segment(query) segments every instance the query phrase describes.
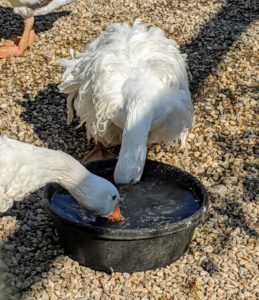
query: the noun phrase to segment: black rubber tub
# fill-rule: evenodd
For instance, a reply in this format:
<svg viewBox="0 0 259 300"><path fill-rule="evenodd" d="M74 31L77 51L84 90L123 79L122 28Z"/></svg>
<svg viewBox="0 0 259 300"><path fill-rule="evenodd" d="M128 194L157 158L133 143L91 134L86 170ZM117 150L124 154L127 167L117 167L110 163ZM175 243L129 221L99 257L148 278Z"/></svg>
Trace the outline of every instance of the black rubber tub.
<svg viewBox="0 0 259 300"><path fill-rule="evenodd" d="M124 222L111 222L106 219L94 216L89 212L79 206L71 196L62 188L55 184L49 184L45 187L43 196L46 209L53 220L66 253L73 259L90 268L104 271L109 273L113 271L130 273L138 271L143 271L165 266L175 261L185 253L191 241L195 229L207 210L208 204L208 196L204 187L198 179L183 170L159 162L147 160L141 181L137 185L119 186L120 191L124 198L121 204L121 211L125 218ZM117 160L105 160L92 162L87 165L88 170L111 181Z"/></svg>

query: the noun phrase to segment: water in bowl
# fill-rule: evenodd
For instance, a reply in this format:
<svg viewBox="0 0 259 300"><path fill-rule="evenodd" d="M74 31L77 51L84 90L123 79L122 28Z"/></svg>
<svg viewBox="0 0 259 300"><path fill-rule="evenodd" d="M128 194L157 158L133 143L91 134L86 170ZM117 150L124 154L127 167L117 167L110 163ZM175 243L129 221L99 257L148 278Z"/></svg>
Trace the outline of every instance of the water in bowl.
<svg viewBox="0 0 259 300"><path fill-rule="evenodd" d="M130 229L146 228L164 226L167 224L176 222L187 218L192 215L200 208L201 204L194 192L183 187L179 182L166 178L151 176L143 176L139 183L127 185L119 186L120 193L124 200L120 203L122 215L126 218L123 222L111 222L104 218L98 217L93 213L83 208L63 189L57 190L53 195L50 204L50 209L63 218L71 222L83 225L87 225L103 227Z"/></svg>

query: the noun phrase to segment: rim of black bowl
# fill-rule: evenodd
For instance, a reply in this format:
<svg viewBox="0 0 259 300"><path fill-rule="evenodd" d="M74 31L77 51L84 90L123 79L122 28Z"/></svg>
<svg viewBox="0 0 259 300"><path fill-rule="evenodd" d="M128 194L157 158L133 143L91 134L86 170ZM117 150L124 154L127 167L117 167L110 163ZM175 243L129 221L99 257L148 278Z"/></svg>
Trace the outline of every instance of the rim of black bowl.
<svg viewBox="0 0 259 300"><path fill-rule="evenodd" d="M167 168L172 169L192 179L193 183L198 187L202 196L202 205L195 213L188 217L176 222L167 224L163 226L152 227L136 229L109 228L105 227L93 226L90 224L82 224L73 222L63 218L55 212L49 207L49 189L53 186L61 186L54 183L49 183L44 187L43 196L43 200L45 207L49 213L53 217L51 218L57 219L61 222L71 226L80 230L87 230L87 233L99 238L113 240L132 240L153 238L172 234L181 231L183 231L191 226L193 226L199 222L208 210L208 194L206 189L199 179L190 173L179 168L168 164L157 161L147 159L145 163L150 163L160 165L162 165ZM87 167L92 164L103 163L108 162L117 161L117 159L104 159L102 160L97 160L84 165Z"/></svg>

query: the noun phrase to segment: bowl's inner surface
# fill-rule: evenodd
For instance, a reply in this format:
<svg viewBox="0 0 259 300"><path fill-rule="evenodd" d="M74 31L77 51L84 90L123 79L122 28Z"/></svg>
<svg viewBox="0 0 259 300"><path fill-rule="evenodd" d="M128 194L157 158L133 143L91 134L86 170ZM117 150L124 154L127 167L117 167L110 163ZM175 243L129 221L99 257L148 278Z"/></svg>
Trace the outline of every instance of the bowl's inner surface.
<svg viewBox="0 0 259 300"><path fill-rule="evenodd" d="M110 222L104 218L96 217L90 212L80 206L64 189L60 188L53 194L50 203L50 209L62 218L74 223L79 223L93 226L126 229L137 229L164 226L167 224L176 222L186 218L194 214L202 206L202 200L198 199L191 187L184 187L181 183L181 178L177 178L177 174L170 175L156 172L148 172L149 170L143 174L141 181L137 184L119 186L120 193L124 198L121 204L121 209L122 213L125 218L124 222ZM104 177L111 180L114 168L107 168L106 170L102 170ZM99 171L97 175L102 175Z"/></svg>

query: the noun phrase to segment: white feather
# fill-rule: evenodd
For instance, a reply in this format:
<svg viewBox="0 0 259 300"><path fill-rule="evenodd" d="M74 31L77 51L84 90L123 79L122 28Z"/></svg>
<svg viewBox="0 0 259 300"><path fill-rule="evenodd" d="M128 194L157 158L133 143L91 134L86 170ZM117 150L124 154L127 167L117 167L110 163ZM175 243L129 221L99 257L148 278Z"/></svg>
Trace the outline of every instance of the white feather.
<svg viewBox="0 0 259 300"><path fill-rule="evenodd" d="M0 137L0 211L5 211L13 205L13 201L20 201L28 194L42 187L51 181L59 184L69 191L72 196L83 206L94 211L103 216L109 215L114 209L120 198L117 189L108 181L89 172L77 161L69 155L61 151L57 151L38 147L4 137ZM116 195L116 201L112 198Z"/></svg>
<svg viewBox="0 0 259 300"><path fill-rule="evenodd" d="M68 94L67 104L68 112L68 122L72 122L73 114L72 102L74 98L74 108L82 123L86 123L88 138L92 137L106 146L111 145L122 144L118 163L115 170L115 181L123 183L139 180L143 170L147 144L157 142L171 143L192 127L193 108L188 85L188 79L186 61L186 55L180 53L176 42L166 38L162 30L154 27L149 29L137 20L131 27L126 24L113 24L85 50L85 52L70 60L62 60L61 64L65 69L62 82L59 87L61 92Z"/></svg>

